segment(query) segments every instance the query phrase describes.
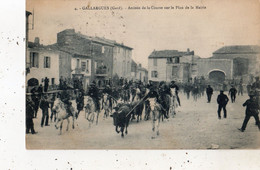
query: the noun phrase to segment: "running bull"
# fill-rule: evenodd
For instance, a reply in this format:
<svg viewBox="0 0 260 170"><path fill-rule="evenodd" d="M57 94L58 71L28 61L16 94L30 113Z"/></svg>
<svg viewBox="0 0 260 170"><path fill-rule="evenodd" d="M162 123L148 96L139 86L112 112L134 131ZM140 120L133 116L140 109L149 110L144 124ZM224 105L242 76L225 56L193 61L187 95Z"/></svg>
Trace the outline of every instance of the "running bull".
<svg viewBox="0 0 260 170"><path fill-rule="evenodd" d="M127 134L128 133L127 128L128 127L131 116L131 112L130 114L131 108L132 108L130 104L119 104L118 106L114 108L115 110L115 111L111 117L113 117L113 122L115 127L115 131L118 133L120 133L121 130L121 137L124 137L124 128L125 130L125 134ZM120 127L121 128L119 132L118 127Z"/></svg>

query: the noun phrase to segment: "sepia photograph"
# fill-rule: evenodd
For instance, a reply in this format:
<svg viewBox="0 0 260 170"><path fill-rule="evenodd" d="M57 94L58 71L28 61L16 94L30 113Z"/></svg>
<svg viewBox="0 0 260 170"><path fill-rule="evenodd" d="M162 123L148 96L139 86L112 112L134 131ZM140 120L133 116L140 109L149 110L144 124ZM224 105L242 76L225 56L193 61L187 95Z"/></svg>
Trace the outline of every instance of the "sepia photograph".
<svg viewBox="0 0 260 170"><path fill-rule="evenodd" d="M259 120L260 100L260 4L258 0L247 1L243 0L211 1L191 0L159 1L120 1L112 0L108 1L56 0L27 0L25 14L25 92L25 144L27 150L185 150L260 150L260 124Z"/></svg>

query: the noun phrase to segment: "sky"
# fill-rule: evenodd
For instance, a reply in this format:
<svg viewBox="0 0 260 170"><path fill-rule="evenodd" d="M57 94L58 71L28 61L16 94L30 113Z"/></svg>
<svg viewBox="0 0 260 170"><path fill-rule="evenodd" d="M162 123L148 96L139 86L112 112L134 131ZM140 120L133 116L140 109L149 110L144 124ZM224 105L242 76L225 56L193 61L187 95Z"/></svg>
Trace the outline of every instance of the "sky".
<svg viewBox="0 0 260 170"><path fill-rule="evenodd" d="M30 24L29 37L29 41L34 41L34 37L39 37L42 44L46 45L55 43L57 34L59 32L66 29L75 29L75 31L86 35L102 37L113 40L133 48L132 58L137 62L147 68L148 64L148 56L155 50L173 50L186 51L187 49L194 50L195 54L203 58L211 57L213 52L222 47L228 45L260 45L260 0L254 0L249 1L239 0L227 0L223 3L216 0L207 1L203 0L190 0L146 1L142 0L134 1L122 1L116 0L100 1L74 0L70 1L66 0L27 0L27 10L34 13L34 20L32 15L29 20ZM79 8L88 6L92 7L97 6L121 7L123 10L83 10ZM129 6L134 7L140 7L145 6L164 7L171 6L176 9L161 10L157 9L143 9L138 10L132 9L128 9ZM197 6L203 6L207 9L196 9ZM183 6L184 9L177 9L176 6ZM190 8L192 5L195 9L185 9L186 6Z"/></svg>

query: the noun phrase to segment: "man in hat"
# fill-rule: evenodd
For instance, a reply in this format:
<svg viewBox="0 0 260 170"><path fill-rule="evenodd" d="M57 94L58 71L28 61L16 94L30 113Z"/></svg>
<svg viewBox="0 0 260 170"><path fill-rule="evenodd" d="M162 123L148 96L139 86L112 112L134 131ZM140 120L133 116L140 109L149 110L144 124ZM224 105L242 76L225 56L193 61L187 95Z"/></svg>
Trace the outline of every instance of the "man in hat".
<svg viewBox="0 0 260 170"><path fill-rule="evenodd" d="M210 103L211 102L211 98L213 93L213 90L211 86L209 84L206 90L207 98L208 102L206 103Z"/></svg>
<svg viewBox="0 0 260 170"><path fill-rule="evenodd" d="M34 116L34 105L32 101L30 96L28 94L26 97L26 134L30 133L30 130L32 134L36 134L37 133L36 131L35 133L33 120Z"/></svg>
<svg viewBox="0 0 260 170"><path fill-rule="evenodd" d="M49 108L49 104L48 95L45 93L42 98L40 102L40 107L42 110L42 117L41 122L41 126L42 128L45 121L45 126L51 126L48 124L49 118L49 111L48 113Z"/></svg>
<svg viewBox="0 0 260 170"><path fill-rule="evenodd" d="M228 117L227 116L226 106L229 100L227 96L228 95L225 95L223 90L220 90L220 93L217 98L218 108L218 112L217 110L218 114L218 118L221 119L221 110L223 109L224 114L224 118Z"/></svg>
<svg viewBox="0 0 260 170"><path fill-rule="evenodd" d="M259 109L260 109L256 99L255 96L254 92L253 91L249 93L249 95L250 99L246 100L247 101L243 104L244 108L246 106L245 116L242 126L239 130L242 132L244 132L246 128L248 122L251 116L253 116L255 118L256 124L258 127L260 131L260 125L259 118L258 113L259 115Z"/></svg>
<svg viewBox="0 0 260 170"><path fill-rule="evenodd" d="M96 107L96 111L100 111L99 96L99 90L96 86L94 82L90 84L90 87L87 94L89 96L93 99L94 102Z"/></svg>
<svg viewBox="0 0 260 170"><path fill-rule="evenodd" d="M232 103L234 103L236 98L237 91L235 87L233 86L235 85L232 85L229 91L229 96L230 94Z"/></svg>
<svg viewBox="0 0 260 170"><path fill-rule="evenodd" d="M253 90L251 91L254 91L257 103L259 104L260 102L260 83L259 76L257 76L256 78L255 76L255 81L252 85L251 89Z"/></svg>

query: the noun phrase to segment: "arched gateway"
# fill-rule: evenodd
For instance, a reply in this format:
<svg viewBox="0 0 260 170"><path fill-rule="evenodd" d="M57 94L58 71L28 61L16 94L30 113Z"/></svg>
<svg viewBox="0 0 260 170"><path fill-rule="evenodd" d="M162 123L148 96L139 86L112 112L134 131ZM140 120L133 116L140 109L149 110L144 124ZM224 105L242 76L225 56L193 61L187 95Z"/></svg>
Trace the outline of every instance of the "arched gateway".
<svg viewBox="0 0 260 170"><path fill-rule="evenodd" d="M208 73L208 75L210 80L217 83L223 83L225 81L226 75L224 71L216 69L212 70Z"/></svg>

